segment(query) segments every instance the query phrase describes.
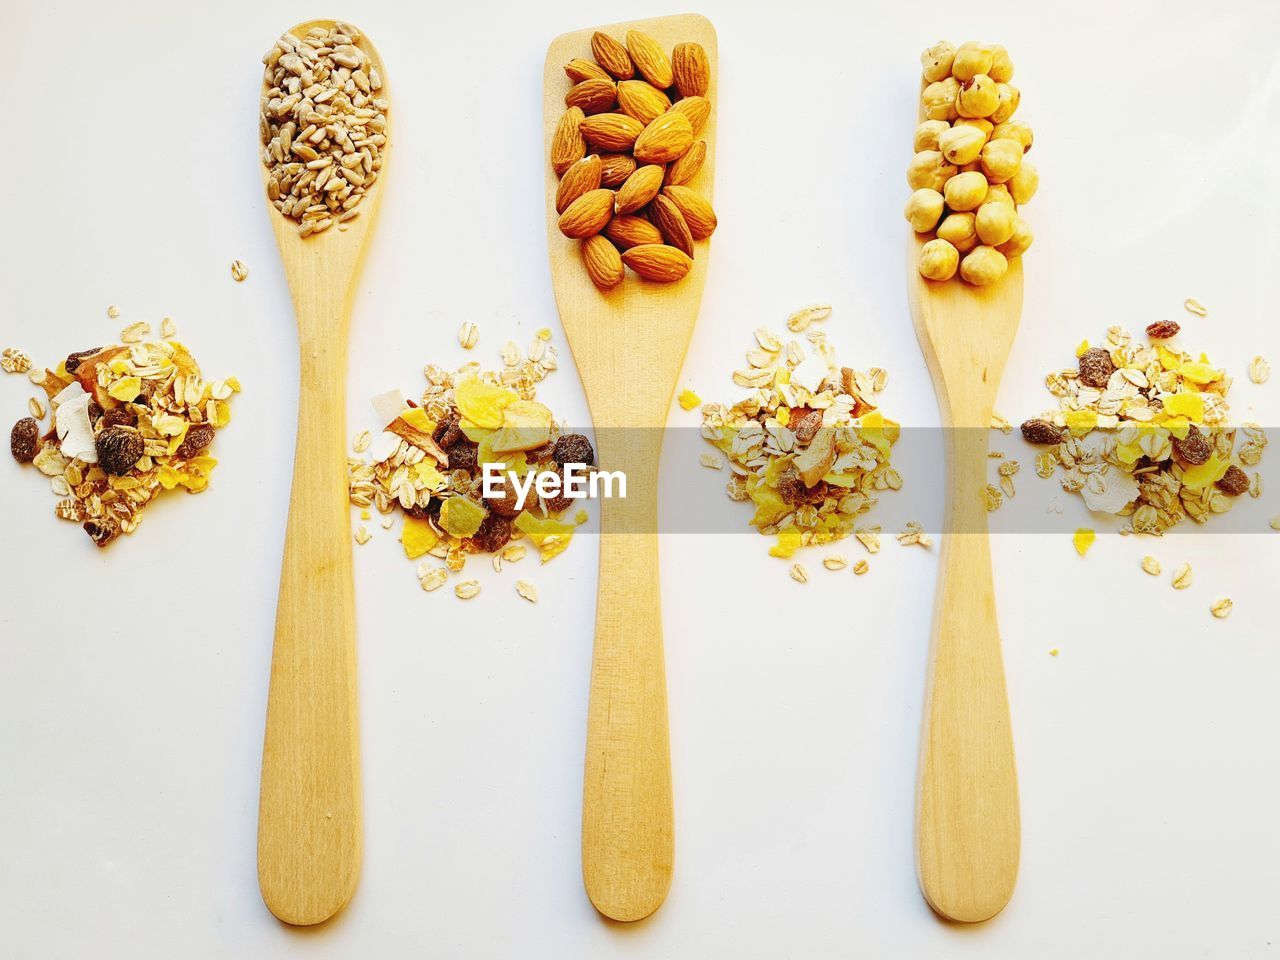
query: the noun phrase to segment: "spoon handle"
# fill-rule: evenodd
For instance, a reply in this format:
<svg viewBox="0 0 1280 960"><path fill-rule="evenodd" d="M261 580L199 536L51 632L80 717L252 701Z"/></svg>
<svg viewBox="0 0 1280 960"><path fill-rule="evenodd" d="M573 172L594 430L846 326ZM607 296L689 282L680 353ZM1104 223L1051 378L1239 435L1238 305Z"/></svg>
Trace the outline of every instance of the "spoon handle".
<svg viewBox="0 0 1280 960"><path fill-rule="evenodd" d="M345 446L345 337L301 336L299 420L293 480L284 551L271 670L261 784L258 845L259 883L266 906L281 920L298 926L318 923L339 912L352 896L359 872L361 849L359 767L356 708L353 581ZM300 329L305 330L304 305L299 304Z"/></svg>
<svg viewBox="0 0 1280 960"><path fill-rule="evenodd" d="M998 626L983 491L988 460L986 428L954 427L947 429L951 475L955 482L947 508L947 523L941 547L939 580L921 751L917 816L917 864L922 891L933 910L954 921L977 922L991 918L1007 904L1015 885L1020 849L1020 821L1014 753ZM978 418L960 422L986 423Z"/></svg>
<svg viewBox="0 0 1280 960"><path fill-rule="evenodd" d="M657 467L660 443L660 430L613 430L632 437L610 452L600 431L602 468L623 471L628 479L625 499L602 499L599 577L594 651L592 661L584 783L582 850L584 884L591 902L604 916L621 921L642 920L663 903L671 883L674 852L673 808L658 563L657 512Z"/></svg>

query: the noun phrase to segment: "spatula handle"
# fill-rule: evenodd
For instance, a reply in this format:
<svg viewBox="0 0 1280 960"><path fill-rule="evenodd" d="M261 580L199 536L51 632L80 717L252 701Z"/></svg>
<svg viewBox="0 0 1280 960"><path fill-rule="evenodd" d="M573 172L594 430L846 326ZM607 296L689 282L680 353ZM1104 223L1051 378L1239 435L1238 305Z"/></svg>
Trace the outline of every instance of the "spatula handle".
<svg viewBox="0 0 1280 960"><path fill-rule="evenodd" d="M974 922L990 919L1004 907L1012 895L1019 863L1020 825L1016 772L999 632L997 622L983 491L987 461L987 429L965 428L948 430L953 486L942 543L918 787L917 863L921 888L932 909L952 920Z"/></svg>
<svg viewBox="0 0 1280 960"><path fill-rule="evenodd" d="M633 431L627 452L601 461L609 469L625 468L628 490L626 500L601 500L601 542L595 642L592 662L584 784L582 847L584 883L590 900L603 915L622 922L643 919L663 903L671 883L674 851L673 812L665 674L659 588L656 492L658 450L640 451L654 431Z"/></svg>
<svg viewBox="0 0 1280 960"><path fill-rule="evenodd" d="M353 582L345 446L345 346L335 337L304 338L300 346L301 383L297 443L275 630L262 769L258 846L259 881L265 903L280 920L297 925L317 924L339 912L353 894L361 858L360 803L355 675Z"/></svg>

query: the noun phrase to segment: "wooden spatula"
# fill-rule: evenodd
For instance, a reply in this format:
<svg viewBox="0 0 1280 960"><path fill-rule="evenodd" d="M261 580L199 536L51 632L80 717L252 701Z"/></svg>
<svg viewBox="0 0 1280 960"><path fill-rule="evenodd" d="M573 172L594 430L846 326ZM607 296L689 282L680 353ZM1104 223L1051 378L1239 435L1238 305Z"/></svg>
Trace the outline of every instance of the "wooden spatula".
<svg viewBox="0 0 1280 960"><path fill-rule="evenodd" d="M602 500L599 582L585 764L582 847L584 884L592 903L605 916L625 922L644 918L660 907L670 886L673 863L673 819L656 532L658 463L668 410L697 315L705 278L708 245L698 244L691 273L676 283L649 283L631 274L609 294L595 289L583 265L578 243L561 235L554 203L557 181L548 164L547 205L551 273L560 314L585 390L595 427L599 464L627 476L627 499ZM590 38L596 28L621 41L632 28L652 35L668 53L680 42L699 42L710 56L712 112L700 137L708 142L705 163L691 186L710 199L714 165L716 81L716 35L711 23L699 15L682 15L588 29L559 36L549 47L544 76L544 121L547 150L570 85L562 67L572 58L590 58Z"/></svg>
<svg viewBox="0 0 1280 960"><path fill-rule="evenodd" d="M267 204L295 308L299 333L300 379L299 420L273 650L261 782L258 846L259 883L266 906L281 920L298 926L319 923L339 912L352 897L360 869L361 841L354 607L345 428L348 329L355 285L375 222L384 182L379 176L358 207L362 210L341 232L336 226L317 236L300 237L297 223ZM313 27L332 28L334 20L314 20L291 28L298 37ZM382 72L382 60L368 38L358 43Z"/></svg>
<svg viewBox="0 0 1280 960"><path fill-rule="evenodd" d="M954 921L978 922L996 915L1011 898L1019 863L1020 831L1016 773L999 633L997 625L985 503L989 427L998 385L1016 334L1023 293L1021 260L1014 258L1001 281L986 287L970 286L958 277L942 283L924 279L917 270L922 240L913 234L909 243L908 292L915 328L935 385L946 442L949 483L931 647L917 797L917 867L922 891L933 910Z"/></svg>

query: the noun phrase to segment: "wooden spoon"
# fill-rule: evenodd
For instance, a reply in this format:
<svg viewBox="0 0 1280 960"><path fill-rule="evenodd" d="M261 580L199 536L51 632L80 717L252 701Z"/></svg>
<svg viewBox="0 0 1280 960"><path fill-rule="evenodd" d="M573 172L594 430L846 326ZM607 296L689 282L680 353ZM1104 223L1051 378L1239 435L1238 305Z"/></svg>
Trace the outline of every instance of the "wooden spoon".
<svg viewBox="0 0 1280 960"><path fill-rule="evenodd" d="M258 845L259 884L266 905L280 920L297 925L319 924L342 909L354 893L361 862L361 810L355 668L355 630L345 424L348 331L355 285L375 222L384 179L377 178L344 233L335 226L317 236L300 237L297 222L283 216L268 202L267 209L278 243L298 322L300 369L299 420L273 650L261 782ZM313 27L332 28L333 20L312 20L291 28L300 37ZM380 55L366 37L358 43L382 72Z"/></svg>
<svg viewBox="0 0 1280 960"><path fill-rule="evenodd" d="M601 500L600 569L585 762L582 847L584 884L590 900L601 913L615 920L634 921L650 915L663 903L671 882L673 859L673 819L658 569L657 484L662 432L699 308L707 264L706 244L698 244L693 268L682 281L664 284L646 282L631 274L609 294L595 289L582 263L579 243L559 233L554 202L557 180L548 163L547 204L551 273L561 319L583 382L595 428L599 463L606 469L626 472L627 498ZM547 150L570 85L562 67L574 57L590 57L590 37L596 28L623 42L630 28L653 36L668 53L680 42L699 42L712 63L711 114L700 136L708 145L704 166L690 185L710 200L714 165L716 32L701 15L681 15L594 28L559 36L549 47L544 76L544 122Z"/></svg>
<svg viewBox="0 0 1280 960"><path fill-rule="evenodd" d="M917 268L924 237L912 234L909 243L908 293L916 332L935 384L945 436L949 484L933 626L917 793L917 869L923 894L936 913L955 921L978 922L998 914L1012 896L1019 862L1020 825L1015 763L999 633L997 625L984 495L988 465L988 440L995 395L1018 328L1023 292L1021 260L1013 259L1004 278L986 287L971 286L958 277L942 283L922 278Z"/></svg>

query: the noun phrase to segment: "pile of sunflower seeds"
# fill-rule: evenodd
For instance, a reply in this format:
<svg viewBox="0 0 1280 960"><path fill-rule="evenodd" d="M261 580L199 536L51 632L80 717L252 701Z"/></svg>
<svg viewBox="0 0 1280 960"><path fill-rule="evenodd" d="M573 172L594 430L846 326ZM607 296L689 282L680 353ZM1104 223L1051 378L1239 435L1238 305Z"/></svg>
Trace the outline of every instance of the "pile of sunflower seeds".
<svg viewBox="0 0 1280 960"><path fill-rule="evenodd" d="M264 57L264 90L261 100L260 128L263 161L269 171L268 198L282 214L297 221L302 237L318 234L359 214L361 200L379 176L386 139L388 101L378 95L383 83L377 67L358 45L361 36L356 29L339 21L331 30L313 26L303 39L289 32L280 37Z"/></svg>

